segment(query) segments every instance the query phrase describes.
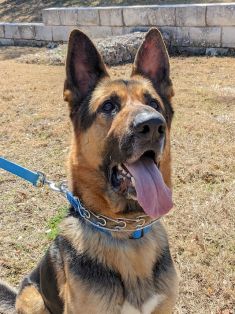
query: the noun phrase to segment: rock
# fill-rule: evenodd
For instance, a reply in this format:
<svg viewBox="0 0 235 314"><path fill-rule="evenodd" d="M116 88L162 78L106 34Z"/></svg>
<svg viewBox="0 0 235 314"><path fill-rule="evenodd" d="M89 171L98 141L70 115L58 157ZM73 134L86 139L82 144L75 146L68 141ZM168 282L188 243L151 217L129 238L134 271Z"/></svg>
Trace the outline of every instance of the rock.
<svg viewBox="0 0 235 314"><path fill-rule="evenodd" d="M99 51L103 57L106 64L111 66L129 62L133 62L136 53L146 34L146 32L136 32L134 33L128 34L120 36L113 37L109 37L101 40L96 40L95 42ZM167 46L169 46L170 38L168 33L163 33L164 38Z"/></svg>
<svg viewBox="0 0 235 314"><path fill-rule="evenodd" d="M103 58L106 64L110 65L115 65L123 63L132 62L139 46L142 41L145 34L140 32L139 33L135 33L121 36L111 37L105 38L107 39L97 40L96 43L97 47Z"/></svg>

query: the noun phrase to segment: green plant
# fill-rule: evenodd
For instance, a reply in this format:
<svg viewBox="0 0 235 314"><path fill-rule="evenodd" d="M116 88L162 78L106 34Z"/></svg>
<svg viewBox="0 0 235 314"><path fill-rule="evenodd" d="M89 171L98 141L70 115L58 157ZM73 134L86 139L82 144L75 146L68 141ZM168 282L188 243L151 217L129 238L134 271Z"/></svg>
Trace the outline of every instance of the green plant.
<svg viewBox="0 0 235 314"><path fill-rule="evenodd" d="M54 240L58 234L59 230L59 225L62 220L66 215L68 210L67 207L61 207L60 209L59 207L58 213L49 220L48 225L49 229L47 235L50 240Z"/></svg>

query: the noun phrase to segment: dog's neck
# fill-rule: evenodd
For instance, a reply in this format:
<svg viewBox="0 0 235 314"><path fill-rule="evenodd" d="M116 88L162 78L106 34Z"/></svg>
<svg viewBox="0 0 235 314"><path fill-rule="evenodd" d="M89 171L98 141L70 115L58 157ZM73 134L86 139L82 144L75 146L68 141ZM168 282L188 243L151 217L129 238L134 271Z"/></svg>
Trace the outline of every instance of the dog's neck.
<svg viewBox="0 0 235 314"><path fill-rule="evenodd" d="M160 222L156 223L150 233L137 241L127 238L127 239L111 237L94 229L91 229L90 226L75 217L70 215L69 217L65 218L61 226L61 235L68 239L74 248L82 254L84 252L93 258L96 258L99 262L104 263L111 268L119 271L123 277L129 278L131 276L137 277L142 273L147 277L152 270L152 266L154 262L161 253L163 248L167 247L168 244L164 229ZM139 259L136 259L136 251L138 254ZM121 267L125 264L125 268Z"/></svg>

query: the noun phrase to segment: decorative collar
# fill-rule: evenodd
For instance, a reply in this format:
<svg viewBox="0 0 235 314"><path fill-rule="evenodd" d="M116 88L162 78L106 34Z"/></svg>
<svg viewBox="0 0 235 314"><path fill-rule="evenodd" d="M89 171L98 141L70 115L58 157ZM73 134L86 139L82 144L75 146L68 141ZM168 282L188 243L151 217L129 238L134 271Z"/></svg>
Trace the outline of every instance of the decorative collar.
<svg viewBox="0 0 235 314"><path fill-rule="evenodd" d="M112 235L112 232L132 232L129 238L132 239L137 239L141 238L146 234L152 229L152 225L156 223L159 219L159 218L152 221L150 223L146 222L148 215L142 215L135 218L116 218L116 219L106 216L95 213L85 208L79 199L72 194L71 192L67 192L67 196L66 196L68 200L72 206L76 214L77 214L83 219L90 224L96 229L109 235Z"/></svg>

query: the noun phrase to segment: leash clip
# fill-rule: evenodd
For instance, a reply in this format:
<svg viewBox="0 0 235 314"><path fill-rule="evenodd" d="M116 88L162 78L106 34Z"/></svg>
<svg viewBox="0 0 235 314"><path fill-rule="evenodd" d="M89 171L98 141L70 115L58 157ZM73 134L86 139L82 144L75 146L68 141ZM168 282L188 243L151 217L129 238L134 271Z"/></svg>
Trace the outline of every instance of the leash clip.
<svg viewBox="0 0 235 314"><path fill-rule="evenodd" d="M51 190L55 191L56 192L62 192L60 184L59 185L52 181L46 179L45 184L47 184Z"/></svg>
<svg viewBox="0 0 235 314"><path fill-rule="evenodd" d="M41 172L38 171L37 174L39 175L38 180L36 184L37 187L41 187L45 185L46 185L52 190L56 192L63 193L61 194L66 194L67 190L67 185L66 187L65 181L63 181L60 183L59 184L53 181L47 179L45 174Z"/></svg>

